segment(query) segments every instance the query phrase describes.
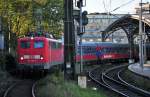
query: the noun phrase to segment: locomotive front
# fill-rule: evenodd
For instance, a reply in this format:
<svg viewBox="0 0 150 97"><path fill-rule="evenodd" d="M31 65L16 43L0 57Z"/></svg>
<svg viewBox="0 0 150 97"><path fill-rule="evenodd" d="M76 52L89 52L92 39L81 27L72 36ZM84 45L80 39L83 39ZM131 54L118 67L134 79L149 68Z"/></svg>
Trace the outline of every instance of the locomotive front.
<svg viewBox="0 0 150 97"><path fill-rule="evenodd" d="M17 49L18 57L18 68L23 69L44 69L48 68L48 63L46 52L47 54L47 47L46 49L47 43L47 42L46 38L42 37L44 38L40 37L26 37L18 39L18 45Z"/></svg>

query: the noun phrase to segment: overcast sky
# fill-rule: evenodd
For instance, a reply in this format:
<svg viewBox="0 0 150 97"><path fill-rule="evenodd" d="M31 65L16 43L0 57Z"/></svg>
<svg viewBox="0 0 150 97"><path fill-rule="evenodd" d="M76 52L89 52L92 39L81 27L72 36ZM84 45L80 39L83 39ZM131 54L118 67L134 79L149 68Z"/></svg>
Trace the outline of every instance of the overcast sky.
<svg viewBox="0 0 150 97"><path fill-rule="evenodd" d="M122 13L123 15L123 13L125 14L130 13L134 13L135 11L135 9L134 9L139 3L140 1L141 3L141 0L86 0L86 7L83 7L83 10L87 10L89 14L90 13L95 12L100 12L100 13L104 12L119 13L117 14ZM150 0L142 0L143 3L144 2L150 2ZM115 9L118 8L117 10L113 11L111 11Z"/></svg>

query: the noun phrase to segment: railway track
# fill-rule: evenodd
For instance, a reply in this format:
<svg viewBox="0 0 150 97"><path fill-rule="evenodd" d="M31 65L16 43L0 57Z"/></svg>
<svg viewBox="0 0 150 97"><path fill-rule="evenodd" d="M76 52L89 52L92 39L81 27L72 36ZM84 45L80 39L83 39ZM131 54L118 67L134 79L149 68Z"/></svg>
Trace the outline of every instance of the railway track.
<svg viewBox="0 0 150 97"><path fill-rule="evenodd" d="M5 92L3 97L35 97L34 90L35 85L35 81L31 80L24 80L20 81L11 85Z"/></svg>
<svg viewBox="0 0 150 97"><path fill-rule="evenodd" d="M138 92L143 94L147 96L148 97L150 97L150 92L142 89L131 84L125 81L121 76L121 75L124 71L125 70L120 70L117 75L119 80L123 83L125 84L132 89L136 89Z"/></svg>
<svg viewBox="0 0 150 97"><path fill-rule="evenodd" d="M121 77L119 75L122 70L127 66L129 65L118 65L120 66L116 66L108 69L106 68L103 69L99 67L100 68L96 68L94 69L90 72L89 73L90 78L98 84L115 92L119 94L118 95L122 97L122 96L125 97L150 97L149 93L148 93L144 90L134 87L134 88L129 85L128 85L127 81L126 84Z"/></svg>
<svg viewBox="0 0 150 97"><path fill-rule="evenodd" d="M0 97L3 97L4 93L8 88L10 85L17 82L17 80L12 79L8 80L6 79L2 81L0 81Z"/></svg>

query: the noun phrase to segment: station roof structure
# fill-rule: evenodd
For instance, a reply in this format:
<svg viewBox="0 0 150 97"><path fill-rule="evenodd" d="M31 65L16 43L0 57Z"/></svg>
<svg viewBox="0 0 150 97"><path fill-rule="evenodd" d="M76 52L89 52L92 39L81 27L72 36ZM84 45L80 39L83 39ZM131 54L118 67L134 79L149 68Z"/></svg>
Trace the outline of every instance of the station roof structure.
<svg viewBox="0 0 150 97"><path fill-rule="evenodd" d="M128 15L124 15L124 16L119 18L111 24L103 31L104 35L104 39L105 39L112 33L116 31L121 29L124 30L127 35L128 38L131 34L135 37L134 38L138 36L139 30L139 15L137 14L126 14ZM142 16L143 32L145 32L146 36L147 34L148 40L149 42L150 40L150 14L143 14Z"/></svg>

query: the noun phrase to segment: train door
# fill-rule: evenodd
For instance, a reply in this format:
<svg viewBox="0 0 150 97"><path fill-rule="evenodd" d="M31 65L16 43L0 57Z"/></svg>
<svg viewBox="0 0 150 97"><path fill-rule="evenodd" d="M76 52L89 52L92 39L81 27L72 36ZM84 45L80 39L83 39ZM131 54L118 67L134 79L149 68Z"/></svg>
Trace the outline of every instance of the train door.
<svg viewBox="0 0 150 97"><path fill-rule="evenodd" d="M52 53L51 49L52 51L51 41L48 41L49 48L48 46L49 55L48 53L49 64L53 64L51 62L52 60L52 55L51 57Z"/></svg>

